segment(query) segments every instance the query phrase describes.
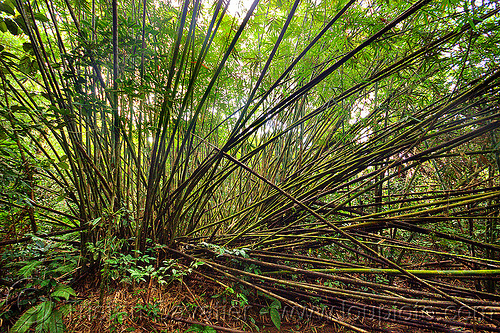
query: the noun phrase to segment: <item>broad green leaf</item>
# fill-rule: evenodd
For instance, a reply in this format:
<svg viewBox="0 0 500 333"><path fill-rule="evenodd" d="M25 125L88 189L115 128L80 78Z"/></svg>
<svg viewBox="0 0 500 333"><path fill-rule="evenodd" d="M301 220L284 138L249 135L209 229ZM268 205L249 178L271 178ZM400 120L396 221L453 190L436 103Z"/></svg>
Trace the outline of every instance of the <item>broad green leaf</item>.
<svg viewBox="0 0 500 333"><path fill-rule="evenodd" d="M59 284L56 288L54 292L51 293L51 296L56 297L61 297L66 299L67 300L68 300L70 296L76 296L76 292L70 287L66 285L62 284Z"/></svg>
<svg viewBox="0 0 500 333"><path fill-rule="evenodd" d="M45 326L45 323L48 321L52 314L54 306L54 302L50 301L45 301L39 305L39 309L37 313L36 324L37 322L37 331Z"/></svg>
<svg viewBox="0 0 500 333"><path fill-rule="evenodd" d="M21 30L23 32L28 35L28 32L27 27L22 17L21 16L17 16L13 19L18 26Z"/></svg>
<svg viewBox="0 0 500 333"><path fill-rule="evenodd" d="M4 22L8 31L12 34L14 35L18 35L19 33L19 28L17 24L12 19L8 18L9 19L4 19Z"/></svg>
<svg viewBox="0 0 500 333"><path fill-rule="evenodd" d="M61 315L64 316L68 315L72 310L73 308L71 304L65 304L61 306L59 306L61 307L57 310L60 311Z"/></svg>
<svg viewBox="0 0 500 333"><path fill-rule="evenodd" d="M30 43L23 43L22 47L25 52L29 52L33 50L32 44Z"/></svg>
<svg viewBox="0 0 500 333"><path fill-rule="evenodd" d="M41 328L43 332L54 333L63 333L64 331L63 315L61 311L59 310L53 310L49 317L42 323Z"/></svg>
<svg viewBox="0 0 500 333"><path fill-rule="evenodd" d="M281 307L281 302L278 300L273 300L273 301L269 307L271 308L280 309Z"/></svg>
<svg viewBox="0 0 500 333"><path fill-rule="evenodd" d="M10 331L12 333L23 333L27 331L36 321L39 310L41 306L41 304L32 307L22 314L21 316L12 327Z"/></svg>
<svg viewBox="0 0 500 333"><path fill-rule="evenodd" d="M43 22L49 22L49 20L44 14L40 13L35 13L34 16L35 20L37 20Z"/></svg>
<svg viewBox="0 0 500 333"><path fill-rule="evenodd" d="M69 166L66 162L62 161L60 162L57 163L57 164L61 169L65 170L69 170L70 167Z"/></svg>
<svg viewBox="0 0 500 333"><path fill-rule="evenodd" d="M281 323L281 318L279 313L277 309L275 308L270 308L270 315L271 319L275 326L279 331Z"/></svg>

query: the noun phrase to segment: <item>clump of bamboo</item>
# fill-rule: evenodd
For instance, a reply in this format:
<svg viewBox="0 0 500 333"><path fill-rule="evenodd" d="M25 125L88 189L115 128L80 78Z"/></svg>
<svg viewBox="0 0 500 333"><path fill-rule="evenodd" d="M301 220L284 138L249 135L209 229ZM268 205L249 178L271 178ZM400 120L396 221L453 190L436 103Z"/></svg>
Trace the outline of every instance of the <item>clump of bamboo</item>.
<svg viewBox="0 0 500 333"><path fill-rule="evenodd" d="M24 207L5 195L0 204L28 212L33 233L46 238L77 232L81 255L89 260L87 244L123 240L123 251L145 250L148 241L168 246L170 255L204 262L206 277L220 277L356 331L367 331L362 321L349 320L348 314L444 332L459 328L498 331L499 300L497 283L500 271L498 235L498 146L500 73L493 62L473 75L469 59L478 56L472 41L497 32L498 5L490 4L471 13L457 11L451 16L464 18L458 28L438 18L422 28L428 9L444 15L450 13L425 0L406 6L379 27L345 31L351 17L371 14L373 9L360 6L353 0L332 7L327 20L317 23L309 5L296 1L283 5L283 19L269 48L262 41L259 16L270 18L256 0L239 21L227 14L228 2L218 1L208 6L199 0L170 4L133 3L131 12L117 0L108 5L94 1L79 13L69 1L28 3L18 0L12 9L32 67L13 66L16 55L3 50L0 54L4 130L16 145L31 183L60 194L61 203L42 202L30 191L30 206ZM236 80L245 42L254 41L260 53L251 71L241 73L249 80ZM290 53L290 36L297 28L300 17L311 18L311 36L297 40L294 53ZM467 45L458 72L454 63L440 63L439 56ZM333 30L353 39L333 52L328 46ZM35 214L54 228L47 233L38 232ZM328 314L303 304L314 300L334 311ZM446 86L440 75L451 75L455 86ZM0 242L4 245L31 240L27 237ZM29 163L42 165L35 177ZM242 249L249 256L235 256L234 249ZM252 264L262 273L247 271ZM364 118L353 113L367 110ZM347 315L341 321L336 313ZM394 53L383 51L394 46Z"/></svg>

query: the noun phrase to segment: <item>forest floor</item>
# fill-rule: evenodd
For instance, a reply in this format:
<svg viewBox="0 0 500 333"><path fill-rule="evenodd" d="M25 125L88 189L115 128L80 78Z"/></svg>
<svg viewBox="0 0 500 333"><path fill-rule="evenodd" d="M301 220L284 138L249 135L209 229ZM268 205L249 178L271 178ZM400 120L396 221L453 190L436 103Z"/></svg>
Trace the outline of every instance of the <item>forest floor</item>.
<svg viewBox="0 0 500 333"><path fill-rule="evenodd" d="M157 285L111 286L102 291L99 287L99 281L94 278L83 283L77 289L80 300L65 321L67 332L163 332L168 333L201 332L205 333L226 332L259 332L270 333L275 332L308 333L353 332L351 330L324 319L307 316L300 317L300 313L292 314L284 309L280 309L281 321L279 330L274 325L269 314L259 314L268 300L249 295L249 304L242 306L238 303L236 294L228 295L218 284L189 275L185 280L161 287ZM333 318L363 327L368 331L407 332L407 328L394 324L368 319L358 320L333 312ZM423 329L412 329L412 333L431 332Z"/></svg>

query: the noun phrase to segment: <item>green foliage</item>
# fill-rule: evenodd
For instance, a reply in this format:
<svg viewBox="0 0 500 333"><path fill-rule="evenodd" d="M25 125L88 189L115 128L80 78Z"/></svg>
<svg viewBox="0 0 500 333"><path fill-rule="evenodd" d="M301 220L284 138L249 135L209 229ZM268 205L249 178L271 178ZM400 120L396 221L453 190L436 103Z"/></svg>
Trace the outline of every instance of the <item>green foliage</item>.
<svg viewBox="0 0 500 333"><path fill-rule="evenodd" d="M69 286L62 284L57 284L52 288L43 288L38 290L39 294L38 299L31 299L30 302L36 301L41 298L42 302L27 309L19 318L11 328L10 331L14 333L24 333L34 325L37 332L55 333L64 332L64 328L63 317L67 315L71 309L71 304L67 302L71 296L76 296L76 292ZM33 285L26 290L33 289ZM49 282L48 285L53 284Z"/></svg>
<svg viewBox="0 0 500 333"><path fill-rule="evenodd" d="M236 298L235 300L231 300L231 305L234 306L238 306L242 308L243 308L249 304L249 300L248 299L246 294L245 296L245 292L241 293L236 293Z"/></svg>
<svg viewBox="0 0 500 333"><path fill-rule="evenodd" d="M175 259L164 260L161 264L157 266L157 260L158 252L163 246L155 246L143 254L140 250L134 250L135 255L121 253L119 244L110 245L106 251L106 244L112 244L114 241L102 241L95 246L91 242L86 246L93 255L95 259L104 258L101 272L107 275L111 280L129 284L144 282L152 280L162 285L166 285L176 281L181 281L184 277L189 275L198 267L204 263L200 262L193 262L187 267L183 266Z"/></svg>
<svg viewBox="0 0 500 333"><path fill-rule="evenodd" d="M14 247L11 249L3 252L1 258L2 262L8 270L9 274L4 276L13 282L18 280L28 278L33 280L33 284L38 284L44 286L50 280L58 279L72 271L76 268L78 259L74 255L74 248L70 245L62 243L49 241L32 235L32 242L25 246Z"/></svg>
<svg viewBox="0 0 500 333"><path fill-rule="evenodd" d="M128 314L127 312L119 311L117 312L112 312L110 319L112 322L112 326L110 327L110 331L113 332L117 330L119 326L121 326L124 322Z"/></svg>
<svg viewBox="0 0 500 333"><path fill-rule="evenodd" d="M28 246L15 247L2 253L2 262L8 270L4 278L13 283L6 300L9 305L0 316L3 319L9 320L18 317L11 329L11 332L25 332L33 326L37 332L64 332L63 319L71 310L76 294L73 288L63 282L72 277L68 275L77 267L77 258L74 254L72 246L61 243L49 241L33 236L32 241Z"/></svg>
<svg viewBox="0 0 500 333"><path fill-rule="evenodd" d="M199 324L194 324L190 326L184 333L192 332L201 333L215 333L217 332L213 327L201 325Z"/></svg>
<svg viewBox="0 0 500 333"><path fill-rule="evenodd" d="M139 303L134 306L134 310L144 315L153 320L155 320L160 319L161 315L161 310L159 307L159 303L155 300L152 301L154 302L150 302L145 304L141 304Z"/></svg>
<svg viewBox="0 0 500 333"><path fill-rule="evenodd" d="M272 301L268 306L261 309L260 309L259 313L262 315L266 314L270 314L269 315L273 323L278 330L280 330L281 322L281 316L279 312L281 308L281 302L278 300L272 300Z"/></svg>
<svg viewBox="0 0 500 333"><path fill-rule="evenodd" d="M222 246L220 246L216 244L212 244L204 242L201 242L199 245L206 248L210 249L215 252L216 252L220 255L226 254L236 256L240 256L244 258L249 258L248 251L250 250L247 248L239 248L229 249Z"/></svg>
<svg viewBox="0 0 500 333"><path fill-rule="evenodd" d="M36 321L38 316L39 311L41 313L40 309L41 307L45 302L44 302L27 310L19 319L14 325L11 329L15 332L25 333Z"/></svg>
<svg viewBox="0 0 500 333"><path fill-rule="evenodd" d="M56 286L54 291L51 294L52 297L57 298L63 298L67 301L72 296L76 296L76 292L70 287L66 285L60 284Z"/></svg>
<svg viewBox="0 0 500 333"><path fill-rule="evenodd" d="M231 287L226 287L222 292L211 296L213 298L219 298L221 299L223 303L228 303L232 300L233 300L235 292L233 288Z"/></svg>
<svg viewBox="0 0 500 333"><path fill-rule="evenodd" d="M245 265L244 269L245 271L258 275L260 275L262 272L258 265L251 263L253 264L246 264L245 262L244 267Z"/></svg>

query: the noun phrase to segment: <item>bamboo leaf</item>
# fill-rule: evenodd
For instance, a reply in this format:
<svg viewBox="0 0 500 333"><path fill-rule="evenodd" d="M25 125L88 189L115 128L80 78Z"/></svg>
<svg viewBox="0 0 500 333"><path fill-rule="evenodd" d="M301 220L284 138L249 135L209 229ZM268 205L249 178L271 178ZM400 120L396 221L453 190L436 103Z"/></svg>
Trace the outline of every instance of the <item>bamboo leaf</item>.
<svg viewBox="0 0 500 333"><path fill-rule="evenodd" d="M4 18L3 21L5 24L8 31L12 34L17 36L18 34L19 36L19 28L15 21L9 18Z"/></svg>
<svg viewBox="0 0 500 333"><path fill-rule="evenodd" d="M13 16L15 15L14 6L6 1L0 3L0 11L11 15Z"/></svg>
<svg viewBox="0 0 500 333"><path fill-rule="evenodd" d="M49 20L44 14L40 13L35 13L34 16L35 19L41 22L49 22Z"/></svg>
<svg viewBox="0 0 500 333"><path fill-rule="evenodd" d="M27 26L22 17L23 16L17 16L13 19L21 31L18 30L18 33L23 32L27 35L28 35L28 33Z"/></svg>

